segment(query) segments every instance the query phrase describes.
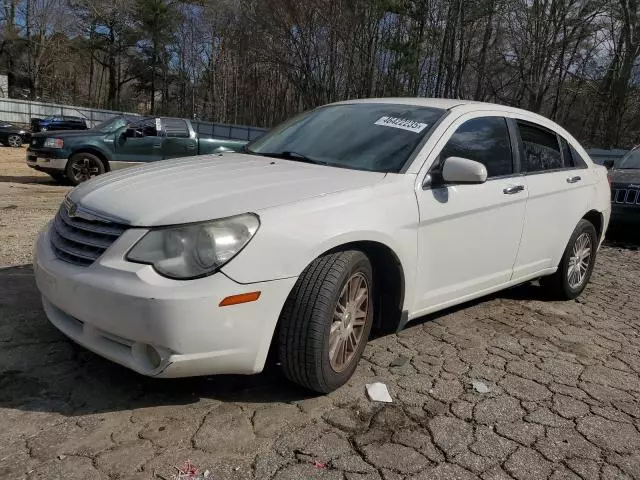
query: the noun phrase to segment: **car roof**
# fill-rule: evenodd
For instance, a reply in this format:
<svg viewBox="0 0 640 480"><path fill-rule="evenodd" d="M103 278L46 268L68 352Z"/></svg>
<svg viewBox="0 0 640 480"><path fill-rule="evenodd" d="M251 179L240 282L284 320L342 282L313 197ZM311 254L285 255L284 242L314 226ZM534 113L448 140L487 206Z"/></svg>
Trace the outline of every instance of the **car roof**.
<svg viewBox="0 0 640 480"><path fill-rule="evenodd" d="M395 104L421 106L445 110L462 110L467 111L478 110L495 111L509 113L518 113L532 117L537 117L540 121L551 122L549 119L533 112L513 107L492 103L458 99L415 97L389 97L387 98L355 99L335 103L337 104L376 103L387 104Z"/></svg>
<svg viewBox="0 0 640 480"><path fill-rule="evenodd" d="M482 103L464 100L437 98L409 97L386 97L384 98L372 98L348 100L335 103L337 104L376 103L387 104L400 104L420 106L448 110L456 106L474 103Z"/></svg>

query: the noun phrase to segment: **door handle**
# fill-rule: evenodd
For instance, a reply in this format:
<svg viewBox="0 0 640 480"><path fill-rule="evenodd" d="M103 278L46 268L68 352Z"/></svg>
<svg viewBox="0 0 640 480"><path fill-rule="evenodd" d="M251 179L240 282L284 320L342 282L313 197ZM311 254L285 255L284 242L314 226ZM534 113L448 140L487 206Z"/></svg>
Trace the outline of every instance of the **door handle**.
<svg viewBox="0 0 640 480"><path fill-rule="evenodd" d="M579 176L573 176L575 177L570 177L566 179L567 183L571 183L570 184L579 182L580 180L581 182L581 177Z"/></svg>
<svg viewBox="0 0 640 480"><path fill-rule="evenodd" d="M503 189L503 193L509 195L518 193L524 190L525 189L524 185L513 185L515 186L510 186Z"/></svg>

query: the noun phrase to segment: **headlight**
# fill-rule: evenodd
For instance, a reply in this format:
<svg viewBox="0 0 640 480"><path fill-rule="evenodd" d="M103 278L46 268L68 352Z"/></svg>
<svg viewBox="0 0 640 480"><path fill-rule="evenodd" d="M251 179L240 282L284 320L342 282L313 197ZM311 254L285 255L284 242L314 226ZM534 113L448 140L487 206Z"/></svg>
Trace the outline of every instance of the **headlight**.
<svg viewBox="0 0 640 480"><path fill-rule="evenodd" d="M206 222L175 227L160 228L149 231L127 254L128 261L153 265L157 272L166 277L177 279L192 279L212 274L235 256L253 237L259 226L259 218L254 214L243 214L237 216Z"/></svg>
<svg viewBox="0 0 640 480"><path fill-rule="evenodd" d="M24 130L19 130L18 134L22 135L26 135L27 132Z"/></svg>
<svg viewBox="0 0 640 480"><path fill-rule="evenodd" d="M57 138L47 138L44 143L44 147L52 148L56 148L58 149L63 148L64 144L64 140Z"/></svg>

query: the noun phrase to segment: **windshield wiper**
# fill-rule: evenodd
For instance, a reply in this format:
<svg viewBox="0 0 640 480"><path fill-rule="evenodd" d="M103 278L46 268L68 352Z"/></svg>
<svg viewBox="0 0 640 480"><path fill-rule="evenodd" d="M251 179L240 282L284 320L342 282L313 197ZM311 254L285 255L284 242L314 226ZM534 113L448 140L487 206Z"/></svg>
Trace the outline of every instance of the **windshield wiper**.
<svg viewBox="0 0 640 480"><path fill-rule="evenodd" d="M301 162L319 165L328 165L330 163L319 160L313 159L297 152L291 151L284 151L282 152L251 152L261 155L269 157L278 158L289 160L299 161Z"/></svg>

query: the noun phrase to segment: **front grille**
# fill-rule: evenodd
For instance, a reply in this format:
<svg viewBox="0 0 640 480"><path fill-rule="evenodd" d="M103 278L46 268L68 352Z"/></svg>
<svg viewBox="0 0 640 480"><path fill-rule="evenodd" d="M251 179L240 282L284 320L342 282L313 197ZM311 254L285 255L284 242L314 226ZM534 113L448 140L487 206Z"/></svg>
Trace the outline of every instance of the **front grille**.
<svg viewBox="0 0 640 480"><path fill-rule="evenodd" d="M74 216L70 216L64 203L62 204L54 220L50 234L52 248L59 259L81 266L89 266L104 253L109 246L128 228L124 225L100 220L93 221Z"/></svg>
<svg viewBox="0 0 640 480"><path fill-rule="evenodd" d="M640 205L640 190L635 189L617 188L611 188L611 199L613 203L617 204Z"/></svg>

